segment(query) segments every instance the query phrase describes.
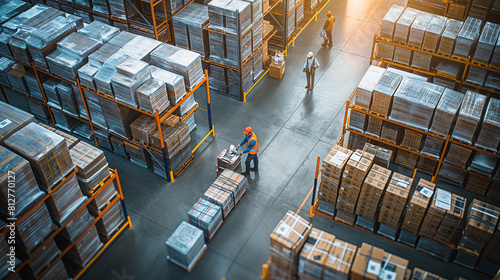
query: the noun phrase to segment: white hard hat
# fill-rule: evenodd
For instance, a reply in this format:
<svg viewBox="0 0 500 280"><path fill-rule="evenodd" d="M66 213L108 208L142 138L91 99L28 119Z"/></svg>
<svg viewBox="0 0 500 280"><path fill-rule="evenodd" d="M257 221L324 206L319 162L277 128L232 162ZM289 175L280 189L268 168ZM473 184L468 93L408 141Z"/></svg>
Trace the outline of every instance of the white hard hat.
<svg viewBox="0 0 500 280"><path fill-rule="evenodd" d="M313 57L313 53L311 52L310 51L307 55L308 59L309 58Z"/></svg>

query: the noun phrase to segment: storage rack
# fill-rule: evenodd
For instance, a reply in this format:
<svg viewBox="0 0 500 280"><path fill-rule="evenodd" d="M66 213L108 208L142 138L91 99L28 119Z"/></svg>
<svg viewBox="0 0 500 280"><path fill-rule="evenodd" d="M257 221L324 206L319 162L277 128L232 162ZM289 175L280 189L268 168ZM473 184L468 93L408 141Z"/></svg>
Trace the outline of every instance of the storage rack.
<svg viewBox="0 0 500 280"><path fill-rule="evenodd" d="M433 2L431 1L416 1L408 0L406 7L414 8L420 10L431 13L440 15L459 20L465 20L468 14L473 0L450 0L441 2L442 7L432 7L436 5L435 3L425 3L428 2ZM464 7L464 10L462 16L457 16L450 14L450 10L453 9L452 6L460 6Z"/></svg>
<svg viewBox="0 0 500 280"><path fill-rule="evenodd" d="M411 71L415 71L421 73L434 77L442 77L440 78L450 79L449 77L443 76L436 71L428 71L399 63L376 57L374 52L377 44L384 43L422 53L430 55L434 57L451 61L462 64L464 68L458 80L453 80L458 86L458 92L465 86L473 87L479 90L486 91L500 97L500 90L495 89L472 83L466 81L466 75L471 66L476 67L492 72L500 73L500 69L481 63L475 62L471 56L464 58L453 56L450 57L412 47L394 42L392 40L384 39L379 36L380 28L374 35L370 58L370 63L375 60L391 65L397 66Z"/></svg>
<svg viewBox="0 0 500 280"><path fill-rule="evenodd" d="M78 209L64 225L54 231L40 244L36 248L29 258L16 267L16 273L10 273L6 279L8 280L12 279L17 275L18 271L22 270L31 260L36 258L38 254L40 254L43 248L49 244L81 211L85 209L90 202L94 200L97 195L111 182L115 180L118 191L118 195L113 198L109 203L95 219L93 223L72 243L59 253L57 257L48 264L37 279L41 278L67 253L80 241L91 228L95 226L98 221L117 203L121 203L124 215L126 219L125 221L112 236L82 270L77 275L74 279L79 279L81 276L106 249L127 227L132 229L132 225L130 217L127 213L125 205L124 198L118 174L116 169L109 169L111 174L95 186L100 188L83 204ZM52 189L27 212L15 220L15 225L16 225L30 214L35 209L45 201L70 179L74 176L76 176L77 170L75 166L67 175L62 178L56 186ZM2 238L9 232L10 228L5 228L0 234Z"/></svg>
<svg viewBox="0 0 500 280"><path fill-rule="evenodd" d="M178 177L194 160L194 155L184 164L175 175L170 168L167 159L161 128L161 123L165 120L202 85L205 83L207 100L207 113L209 125L209 131L206 135L197 145L192 151L193 154L199 147L210 135L215 136L214 126L212 122L210 99L210 94L208 80L208 71L205 69L205 76L203 80L183 97L182 100L175 105L171 105L166 109L164 113L160 113L157 109L154 114L138 109L117 101L103 94L81 86L79 79L77 77L76 82L64 79L36 67L33 62L29 65L17 61L15 62L34 70L40 88L45 101L43 102L18 92L14 92L44 105L47 107L54 126L56 124L51 111L53 109L57 110L69 116L87 124L91 127L96 147L100 147L95 134L95 128L102 129L92 124L90 112L83 91L84 89L101 97L109 100L126 107L147 115L156 119L159 134L161 143L161 150L142 143L134 139L127 139L122 136L118 135L107 130L104 131L124 141L146 148L150 150L154 150L163 155L166 174L169 182L175 182L174 177ZM83 118L77 117L62 110L54 108L48 105L48 101L46 94L39 77L39 73L45 74L78 87L89 120ZM194 114L199 107L195 106L181 118L184 120ZM0 86L0 91L6 103L9 103L2 88L9 88L1 85Z"/></svg>

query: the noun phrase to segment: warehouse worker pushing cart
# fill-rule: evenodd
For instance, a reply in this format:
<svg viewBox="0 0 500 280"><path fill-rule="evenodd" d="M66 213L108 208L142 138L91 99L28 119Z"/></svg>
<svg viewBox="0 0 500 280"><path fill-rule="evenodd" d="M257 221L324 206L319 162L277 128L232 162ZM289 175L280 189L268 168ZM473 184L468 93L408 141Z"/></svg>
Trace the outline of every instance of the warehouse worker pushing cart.
<svg viewBox="0 0 500 280"><path fill-rule="evenodd" d="M235 150L238 150L240 146L241 147L246 144L246 149L241 152L240 155L244 153L248 153L247 157L245 161L246 170L241 174L244 175L249 175L250 173L248 172L253 171L258 172L258 162L257 153L259 150L258 142L257 137L253 131L251 127L247 127L244 131L245 137ZM254 167L255 168L250 168L250 164L253 159Z"/></svg>

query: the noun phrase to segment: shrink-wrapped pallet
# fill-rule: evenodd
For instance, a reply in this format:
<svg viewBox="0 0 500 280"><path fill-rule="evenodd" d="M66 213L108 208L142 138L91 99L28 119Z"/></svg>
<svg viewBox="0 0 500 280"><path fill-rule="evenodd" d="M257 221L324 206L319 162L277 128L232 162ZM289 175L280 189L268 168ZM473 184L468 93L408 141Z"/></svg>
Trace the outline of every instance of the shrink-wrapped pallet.
<svg viewBox="0 0 500 280"><path fill-rule="evenodd" d="M78 33L79 33L97 41L101 44L101 45L106 43L118 34L120 31L118 28L105 24L99 21L94 21L88 25L78 31Z"/></svg>
<svg viewBox="0 0 500 280"><path fill-rule="evenodd" d="M500 100L495 98L490 98L478 137L475 146L483 148L489 150L493 152L497 151L500 140Z"/></svg>
<svg viewBox="0 0 500 280"><path fill-rule="evenodd" d="M71 157L78 169L77 175L80 186L86 194L93 192L97 184L104 180L110 173L108 169L108 164L103 152L103 151L84 142L78 142L70 151Z"/></svg>
<svg viewBox="0 0 500 280"><path fill-rule="evenodd" d="M424 70L429 71L431 67L432 55L415 51L412 59L411 66L416 68Z"/></svg>
<svg viewBox="0 0 500 280"><path fill-rule="evenodd" d="M114 153L115 154L123 157L127 159L128 159L128 155L125 150L124 143L124 142L122 139L115 136L110 136L110 141L112 146L112 150Z"/></svg>
<svg viewBox="0 0 500 280"><path fill-rule="evenodd" d="M451 143L444 159L444 161L460 167L465 169L469 162L469 160L472 154L472 149L470 149L454 143Z"/></svg>
<svg viewBox="0 0 500 280"><path fill-rule="evenodd" d="M210 241L215 235L222 224L222 214L221 207L210 202L200 197L198 200L188 212L189 223L203 230L206 241Z"/></svg>
<svg viewBox="0 0 500 280"><path fill-rule="evenodd" d="M96 87L97 91L109 97L114 97L113 91L111 85L111 80L116 73L116 67L121 63L126 60L129 56L120 51L119 51L107 58L100 69L94 76L94 80Z"/></svg>
<svg viewBox="0 0 500 280"><path fill-rule="evenodd" d="M75 272L79 271L88 264L90 260L94 257L103 246L103 245L99 238L96 228L93 225L83 236L68 252L63 258L67 261L68 265L67 268L70 275Z"/></svg>
<svg viewBox="0 0 500 280"><path fill-rule="evenodd" d="M78 237L88 228L91 226L94 220L90 215L87 208L83 208L79 213L77 213L75 217L69 221L65 228L61 231L61 236L71 242L75 242Z"/></svg>
<svg viewBox="0 0 500 280"><path fill-rule="evenodd" d="M425 32L427 27L433 18L433 14L427 12L421 11L420 11L411 26L408 41L408 46L420 49L423 43L424 37Z"/></svg>
<svg viewBox="0 0 500 280"><path fill-rule="evenodd" d="M206 246L204 240L204 234L202 230L188 223L183 221L166 241L167 251L168 252L167 259L187 270L191 270L205 250Z"/></svg>
<svg viewBox="0 0 500 280"><path fill-rule="evenodd" d="M366 134L373 137L378 138L380 138L381 130L382 128L383 120L379 118L371 116L369 116L368 119L368 124L365 133Z"/></svg>
<svg viewBox="0 0 500 280"><path fill-rule="evenodd" d="M98 97L95 93L85 90L83 90L83 95L86 100L88 110L91 116L92 124L99 127L107 130L108 126L101 107ZM76 98L79 105L80 117L88 119L87 115L87 111L83 103L83 99L81 98L81 94L76 94ZM73 90L79 92L79 88L73 85Z"/></svg>
<svg viewBox="0 0 500 280"><path fill-rule="evenodd" d="M185 7L179 12L172 17L172 22L174 30L175 41L177 46L199 53L204 56L208 55L210 53L209 49L208 40L209 33L204 29L208 23L209 19L208 6L196 3L192 3Z"/></svg>
<svg viewBox="0 0 500 280"><path fill-rule="evenodd" d="M141 60L150 63L151 59L152 52L158 48L162 44L159 41L141 36L136 36L131 40L124 45L121 49L123 53L135 59Z"/></svg>
<svg viewBox="0 0 500 280"><path fill-rule="evenodd" d="M304 9L305 1L302 1L298 3L295 8L295 15L296 25L294 26L298 27L303 19L305 18L304 15Z"/></svg>
<svg viewBox="0 0 500 280"><path fill-rule="evenodd" d="M456 140L458 140L470 144L472 144L477 129L480 121L485 104L486 100L486 96L471 91L467 91L463 100L461 106L455 126L451 137Z"/></svg>
<svg viewBox="0 0 500 280"><path fill-rule="evenodd" d="M107 185L100 188L96 191L100 191L95 197L88 205L89 210L94 216L98 216L109 204L113 198L115 198L118 194L114 184L114 181L110 181Z"/></svg>
<svg viewBox="0 0 500 280"><path fill-rule="evenodd" d="M471 66L467 75L466 81L470 83L472 83L478 85L482 87L484 84L488 71L485 69L479 67Z"/></svg>
<svg viewBox="0 0 500 280"><path fill-rule="evenodd" d="M300 253L298 263L298 269L297 273L300 279L304 278L307 279L321 279L326 262L329 258L329 253L335 239L335 236L326 232L320 230L316 228L312 228L309 238L308 237Z"/></svg>
<svg viewBox="0 0 500 280"><path fill-rule="evenodd" d="M287 38L291 36L294 31L296 26L295 25L295 13L291 12L287 17L287 21L286 24L287 24L286 28L287 32Z"/></svg>
<svg viewBox="0 0 500 280"><path fill-rule="evenodd" d="M253 71L252 69L253 75L253 82L256 82L261 76L264 72L263 67L262 69L263 63L262 58L263 50L261 47L254 55L252 58L253 62ZM249 62L246 63L250 63L250 60Z"/></svg>
<svg viewBox="0 0 500 280"><path fill-rule="evenodd" d="M391 119L422 130L428 131L433 113L444 90L444 87L430 83L421 81L414 79L404 79L395 94L389 119Z"/></svg>
<svg viewBox="0 0 500 280"><path fill-rule="evenodd" d="M34 121L34 116L6 103L0 101L0 144L8 137L23 127Z"/></svg>
<svg viewBox="0 0 500 280"><path fill-rule="evenodd" d="M62 81L58 83L56 88L58 95L60 99L62 108L65 113L77 118L79 115L79 110L76 102L75 93L74 93L72 85L66 82Z"/></svg>
<svg viewBox="0 0 500 280"><path fill-rule="evenodd" d="M62 109L61 101L59 95L57 91L57 86L61 81L58 79L50 77L47 81L46 81L42 84L44 91L48 101L47 104L51 107L55 108ZM42 96L41 95L43 101L43 94ZM34 97L34 94L31 95Z"/></svg>
<svg viewBox="0 0 500 280"><path fill-rule="evenodd" d="M59 226L64 225L86 201L87 199L82 193L78 184L76 176L72 176L69 180L64 183L56 192L52 193L46 201L46 204L53 221Z"/></svg>
<svg viewBox="0 0 500 280"><path fill-rule="evenodd" d="M151 76L148 63L133 58L129 58L116 66L117 73L111 78L111 83L116 100L129 106L137 108L138 107L136 93L136 89L140 87L142 83L149 79Z"/></svg>
<svg viewBox="0 0 500 280"><path fill-rule="evenodd" d="M211 27L215 28L228 33L236 35L241 35L247 31L248 31L251 26L252 22L252 7L250 3L244 1L236 0L223 1L217 1L209 2L208 5ZM214 18L214 25L212 26L212 18ZM238 27L238 20L239 22L239 30ZM222 18L223 24L221 21Z"/></svg>
<svg viewBox="0 0 500 280"><path fill-rule="evenodd" d="M56 124L56 127L65 131L69 133L73 133L73 131L79 123L79 121L72 117L66 114L62 111L57 110L53 110L52 115Z"/></svg>
<svg viewBox="0 0 500 280"><path fill-rule="evenodd" d="M127 139L131 138L130 124L137 118L140 113L122 105L116 103L105 98L99 97L99 101L108 126L110 131L119 135Z"/></svg>
<svg viewBox="0 0 500 280"><path fill-rule="evenodd" d="M403 65L409 66L410 64L411 59L413 51L404 47L396 46L395 49L393 60L395 62L399 63Z"/></svg>
<svg viewBox="0 0 500 280"><path fill-rule="evenodd" d="M151 64L185 77L184 78L187 90L192 90L202 81L204 77L201 63L201 59L199 54L170 45L166 44L163 44L151 53Z"/></svg>
<svg viewBox="0 0 500 280"><path fill-rule="evenodd" d="M469 170L478 174L491 178L493 175L494 170L497 163L497 157L480 151L476 151L468 169Z"/></svg>
<svg viewBox="0 0 500 280"><path fill-rule="evenodd" d="M437 179L444 182L460 187L462 186L465 180L467 174L466 172L445 164L441 165L441 166L437 175Z"/></svg>
<svg viewBox="0 0 500 280"><path fill-rule="evenodd" d="M17 217L23 215L29 208L35 202L42 198L43 194L39 189L36 181L28 161L10 151L2 146L0 146L0 156L3 160L0 166L0 215L4 217ZM12 200L9 204L9 198L11 198L14 193L16 199L15 212L9 211L9 206L12 205ZM15 188L12 187L12 183L15 183Z"/></svg>
<svg viewBox="0 0 500 280"><path fill-rule="evenodd" d="M489 64L494 49L499 37L500 31L500 25L490 22L486 22L481 32L481 35L477 44L475 52L473 57L473 61L478 62L484 64Z"/></svg>
<svg viewBox="0 0 500 280"><path fill-rule="evenodd" d="M227 149L224 149L219 155L217 158L217 174L220 175L224 170L228 169L236 172L241 173L242 169L241 162L241 157L238 152L231 151Z"/></svg>
<svg viewBox="0 0 500 280"><path fill-rule="evenodd" d="M108 0L109 7L110 12L112 16L123 20L127 20L126 14L128 10L129 14L130 12L130 8L126 6L125 2L121 0ZM118 23L115 21L113 21L113 23Z"/></svg>
<svg viewBox="0 0 500 280"><path fill-rule="evenodd" d="M406 208L405 214L403 219L402 228L403 229L413 234L418 235L420 228L422 222L425 216L426 211L428 207L435 189L435 184L431 182L421 178L418 183Z"/></svg>
<svg viewBox="0 0 500 280"><path fill-rule="evenodd" d="M417 16L419 11L415 9L411 8L406 8L405 10L399 18L396 23L394 31L393 41L400 44L405 45L407 44L408 38L410 31L410 27L413 22ZM383 26L384 22L384 20L382 24Z"/></svg>
<svg viewBox="0 0 500 280"><path fill-rule="evenodd" d="M444 31L446 26L446 21L447 21L446 17L441 16L437 15L433 15L433 17L426 30L424 40L422 45L422 49L431 52L436 52L441 35Z"/></svg>
<svg viewBox="0 0 500 280"><path fill-rule="evenodd" d="M361 112L351 110L349 118L349 123L347 128L352 129L362 133L366 130L365 129L367 122L367 115Z"/></svg>
<svg viewBox="0 0 500 280"><path fill-rule="evenodd" d="M107 1L101 0L92 0L92 11L102 14L109 15L109 10Z"/></svg>
<svg viewBox="0 0 500 280"><path fill-rule="evenodd" d="M254 24L262 18L263 12L262 7L263 1L261 0L245 0L243 1L247 2L251 4L251 20L252 24Z"/></svg>
<svg viewBox="0 0 500 280"><path fill-rule="evenodd" d="M53 224L48 211L44 203L41 203L28 214L25 218L16 223L15 231L16 229L16 239L21 242L16 242L16 246L18 246L26 252L30 254L45 240L47 236L51 234L57 227Z"/></svg>
<svg viewBox="0 0 500 280"><path fill-rule="evenodd" d="M372 98L372 94L377 84L383 75L385 71L385 69L377 66L371 65L368 69L363 77L359 83L355 91L354 102L354 106L359 107L367 111L369 110Z"/></svg>
<svg viewBox="0 0 500 280"><path fill-rule="evenodd" d="M151 157L148 151L140 146L128 142L124 142L125 147L125 151L129 154L131 163L135 164L146 169L148 169L151 165Z"/></svg>
<svg viewBox="0 0 500 280"><path fill-rule="evenodd" d="M122 48L126 44L138 36L134 34L127 32L120 32L119 34L112 38L109 42L105 44L96 51L89 55L89 63L96 66L100 66L108 59Z"/></svg>
<svg viewBox="0 0 500 280"><path fill-rule="evenodd" d="M468 17L463 24L457 36L455 47L453 53L453 55L458 57L467 59L473 47L476 43L479 37L480 30L481 26L481 20L472 17Z"/></svg>
<svg viewBox="0 0 500 280"><path fill-rule="evenodd" d="M15 62L5 57L0 57L0 85L5 85L3 86L11 87L10 84L8 77L8 73Z"/></svg>
<svg viewBox="0 0 500 280"><path fill-rule="evenodd" d="M47 106L38 102L28 99L28 105L31 113L35 116L36 120L48 124L46 123L51 123L51 119L49 111Z"/></svg>
<svg viewBox="0 0 500 280"><path fill-rule="evenodd" d="M24 67L20 64L16 63L12 67L8 73L8 79L11 86L11 89L15 91L24 95L28 95L29 92L26 84L24 76L26 71L25 71Z"/></svg>
<svg viewBox="0 0 500 280"><path fill-rule="evenodd" d="M460 30L462 26L463 22L453 19L447 19L445 30L442 33L437 52L438 54L450 57L453 53L454 48L457 37Z"/></svg>
<svg viewBox="0 0 500 280"><path fill-rule="evenodd" d="M378 221L390 227L395 228L399 228L402 218L402 216L412 183L412 179L408 177L398 173L394 172L392 176L384 196L382 200L382 204L380 208L380 212L378 217Z"/></svg>
<svg viewBox="0 0 500 280"><path fill-rule="evenodd" d="M222 212L225 219L234 207L234 201L232 198L232 193L228 190L219 188L214 186L210 186L204 194L203 198L219 206L222 210Z"/></svg>
<svg viewBox="0 0 500 280"><path fill-rule="evenodd" d="M405 128L404 133L403 140L402 138L401 146L402 146L409 149L413 151L420 151L420 149L423 137L423 134L412 129Z"/></svg>
<svg viewBox="0 0 500 280"><path fill-rule="evenodd" d="M78 69L78 74L81 86L89 89L94 91L96 90L94 82L94 75L99 71L100 67L92 64L89 62L83 66Z"/></svg>
<svg viewBox="0 0 500 280"><path fill-rule="evenodd" d="M182 76L155 66L150 66L151 74L153 78L158 79L166 83L167 91L169 100L172 104L176 104L184 97L186 93L186 89L184 80Z"/></svg>
<svg viewBox="0 0 500 280"><path fill-rule="evenodd" d="M390 71L386 70L373 90L373 94L372 103L370 108L370 112L382 116L387 117L389 114L389 109L391 104L392 98L403 77L403 76L397 73Z"/></svg>
<svg viewBox="0 0 500 280"><path fill-rule="evenodd" d="M122 205L119 200L109 208L109 209L96 224L97 229L102 242L108 242L111 238L124 223L125 221Z"/></svg>
<svg viewBox="0 0 500 280"><path fill-rule="evenodd" d="M442 139L436 138L432 136L428 135L427 135L424 142L422 149L420 151L422 154L438 159L440 158L442 150L444 144L444 140Z"/></svg>
<svg viewBox="0 0 500 280"><path fill-rule="evenodd" d="M12 135L4 141L5 146L21 155L30 161L32 167L37 178L41 188L47 190L51 189L61 178L69 173L74 166L69 154L65 139L51 131L44 129L39 125L34 123L30 123Z"/></svg>
<svg viewBox="0 0 500 280"><path fill-rule="evenodd" d="M500 90L500 73L493 72L489 71L484 86L498 91Z"/></svg>
<svg viewBox="0 0 500 280"><path fill-rule="evenodd" d="M446 137L449 133L453 122L463 100L464 94L458 92L450 89L445 89L441 96L441 98L438 103L435 112L430 129L429 131L436 134Z"/></svg>
<svg viewBox="0 0 500 280"><path fill-rule="evenodd" d="M380 33L380 37L384 39L390 40L392 41L394 33L395 27L397 21L400 17L405 9L405 8L397 5L393 5L389 11L386 14L382 20L381 28Z"/></svg>
<svg viewBox="0 0 500 280"><path fill-rule="evenodd" d="M151 78L143 83L136 91L139 107L141 109L148 112L153 113L157 110L161 114L170 105L170 101L168 99L166 84L162 80Z"/></svg>
<svg viewBox="0 0 500 280"><path fill-rule="evenodd" d="M417 169L422 172L430 175L434 175L438 164L439 163L435 160L431 159L421 156L420 155L417 165Z"/></svg>
<svg viewBox="0 0 500 280"><path fill-rule="evenodd" d="M377 47L375 53L375 57L377 57L377 58L389 61L393 61L393 58L395 50L395 46L387 43L381 42L380 41L377 45Z"/></svg>
<svg viewBox="0 0 500 280"><path fill-rule="evenodd" d="M263 25L262 20L258 20L260 21L254 25L252 29L252 53L256 51L262 45L263 33Z"/></svg>
<svg viewBox="0 0 500 280"><path fill-rule="evenodd" d="M33 69L29 69L24 73L23 77L27 86L29 90L29 95L34 98L40 101L45 102L44 96L40 87L39 79L43 86L51 77L42 73L38 73L38 78ZM58 99L60 98L56 97L57 101L52 99L54 105L55 104L57 108L61 108ZM49 102L51 101L50 99L55 97L51 96L49 99L49 95L54 92L47 93L47 89L44 88L46 94ZM52 78L56 80L56 83L52 82L52 84L56 84L60 81L58 79ZM56 89L52 89L53 91Z"/></svg>
<svg viewBox="0 0 500 280"><path fill-rule="evenodd" d="M29 275L39 277L40 275L51 262L53 260L61 253L57 246L55 241L52 239L40 250L36 256L36 258L32 258L27 264L23 271L24 275Z"/></svg>
<svg viewBox="0 0 500 280"><path fill-rule="evenodd" d="M418 161L418 155L415 154L402 149L398 149L395 159L394 164L404 168L407 169L411 170L415 169Z"/></svg>
<svg viewBox="0 0 500 280"><path fill-rule="evenodd" d="M490 65L497 68L500 68L500 37L499 37L494 48L494 50L492 56Z"/></svg>

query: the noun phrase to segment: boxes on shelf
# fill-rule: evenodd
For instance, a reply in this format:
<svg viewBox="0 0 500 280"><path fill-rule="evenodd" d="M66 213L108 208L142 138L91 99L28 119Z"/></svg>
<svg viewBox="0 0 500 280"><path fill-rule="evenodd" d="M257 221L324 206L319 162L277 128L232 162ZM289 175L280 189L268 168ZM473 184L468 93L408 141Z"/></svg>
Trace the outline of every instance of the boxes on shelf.
<svg viewBox="0 0 500 280"><path fill-rule="evenodd" d="M347 144L347 148L353 150L359 149L363 149L364 145L369 142L369 139L366 137L365 136L354 133L349 133L349 136Z"/></svg>
<svg viewBox="0 0 500 280"><path fill-rule="evenodd" d="M135 164L139 166L147 169L152 166L152 161L150 153L144 148L138 145L133 144L129 142L124 142L125 150L130 157L130 161Z"/></svg>
<svg viewBox="0 0 500 280"><path fill-rule="evenodd" d="M353 280L372 279L384 278L391 274L392 279L401 280L405 279L406 269L409 263L408 260L402 258L389 253L380 248L368 244L363 242L360 248L358 248L351 271L351 277Z"/></svg>
<svg viewBox="0 0 500 280"><path fill-rule="evenodd" d="M29 278L30 276L35 278L40 276L40 275L44 270L49 263L57 256L62 252L58 249L54 240L50 240L47 245L42 248L40 252L36 256L36 258L33 258L19 274L22 275L26 275L23 277Z"/></svg>
<svg viewBox="0 0 500 280"><path fill-rule="evenodd" d="M289 210L284 217L283 217L270 235L271 259L272 266L271 268L271 272L274 278L288 279L294 277L297 271L299 255L312 229L312 225L307 221L294 212Z"/></svg>
<svg viewBox="0 0 500 280"><path fill-rule="evenodd" d="M467 59L473 46L475 45L479 37L480 33L481 24L482 24L481 20L473 17L467 17L458 33L456 40L455 49L454 47L453 55L458 57Z"/></svg>
<svg viewBox="0 0 500 280"><path fill-rule="evenodd" d="M64 225L74 214L87 200L80 189L76 176L71 176L58 190L57 192L52 193L46 201L46 205L53 220L58 226Z"/></svg>
<svg viewBox="0 0 500 280"><path fill-rule="evenodd" d="M326 262L329 258L329 253L336 237L333 235L313 227L300 253L298 261L298 269L297 273L299 277L317 279L321 279Z"/></svg>
<svg viewBox="0 0 500 280"><path fill-rule="evenodd" d="M356 209L356 214L358 217L362 217L370 221L376 220L378 212L380 201L383 196L386 187L388 182L391 175L391 171L381 166L374 164L371 169L363 183Z"/></svg>
<svg viewBox="0 0 500 280"><path fill-rule="evenodd" d="M393 61L393 58L395 50L395 46L388 43L383 42L379 42L375 51L375 57L381 59L389 61Z"/></svg>
<svg viewBox="0 0 500 280"><path fill-rule="evenodd" d="M94 219L88 212L87 208L83 208L80 212L79 211L73 219L71 219L61 233L61 237L71 242L75 242L79 238L83 232L91 226L94 221Z"/></svg>
<svg viewBox="0 0 500 280"><path fill-rule="evenodd" d="M396 5L392 5L390 9L386 14L382 20L381 28L379 36L384 39L386 39L392 41L393 39L395 26L397 21L403 13L405 9L404 7Z"/></svg>
<svg viewBox="0 0 500 280"><path fill-rule="evenodd" d="M197 261L202 256L206 249L206 245L204 241L204 235L203 231L190 224L183 221L166 241L167 250L168 252L167 259L172 262L189 271L193 268Z"/></svg>
<svg viewBox="0 0 500 280"><path fill-rule="evenodd" d="M4 141L5 146L20 154L30 162L40 187L45 190L51 189L58 181L69 173L74 167L71 157L64 138L50 131L35 123L30 123L12 135Z"/></svg>
<svg viewBox="0 0 500 280"><path fill-rule="evenodd" d="M338 209L336 209L335 220L348 225L353 226L354 226L356 219L356 215L352 213L343 211Z"/></svg>
<svg viewBox="0 0 500 280"><path fill-rule="evenodd" d="M16 239L20 241L15 243L26 253L31 254L36 248L42 244L45 240L57 227L53 224L48 211L44 203L42 203L35 208L22 220L16 224Z"/></svg>
<svg viewBox="0 0 500 280"><path fill-rule="evenodd" d="M419 156L415 154L402 149L398 149L394 163L396 165L402 167L406 169L412 170L416 168Z"/></svg>
<svg viewBox="0 0 500 280"><path fill-rule="evenodd" d="M359 132L364 133L367 122L368 116L362 112L351 110L349 116L349 121L348 128Z"/></svg>
<svg viewBox="0 0 500 280"><path fill-rule="evenodd" d="M112 149L114 153L115 154L125 158L128 159L129 157L125 150L124 142L122 139L115 136L110 136L110 138L109 138L112 145Z"/></svg>
<svg viewBox="0 0 500 280"><path fill-rule="evenodd" d="M422 49L433 53L436 52L440 38L446 27L447 18L439 15L433 15L432 19L426 29Z"/></svg>
<svg viewBox="0 0 500 280"><path fill-rule="evenodd" d="M41 103L36 102L30 99L28 99L28 103L31 113L33 114L37 121L44 123L52 123L49 111L48 110L47 106Z"/></svg>
<svg viewBox="0 0 500 280"><path fill-rule="evenodd" d="M368 119L368 124L365 133L366 134L375 138L380 138L383 121L383 120L377 117L371 116L369 116Z"/></svg>
<svg viewBox="0 0 500 280"><path fill-rule="evenodd" d="M399 173L394 172L387 188L384 195L378 218L379 222L393 228L398 228L401 224L402 217L405 206L409 196L409 192L412 184L412 179Z"/></svg>
<svg viewBox="0 0 500 280"><path fill-rule="evenodd" d="M92 226L83 236L72 248L66 255L62 258L67 261L67 266L68 274L74 276L86 266L89 262L98 252L103 246L102 242L100 241L96 227Z"/></svg>
<svg viewBox="0 0 500 280"><path fill-rule="evenodd" d="M107 161L104 155L103 151L84 142L78 142L70 151L71 157L78 169L77 176L80 186L83 192L88 195L94 192L96 186L110 174Z"/></svg>
<svg viewBox="0 0 500 280"><path fill-rule="evenodd" d="M131 136L130 124L141 114L136 111L112 101L105 98L99 97L99 102L101 106L101 109L110 132L114 133L126 139L130 139L132 135Z"/></svg>
<svg viewBox="0 0 500 280"><path fill-rule="evenodd" d="M118 201L112 205L96 224L96 227L102 242L108 242L111 238L119 229L123 225L125 221L125 217L123 211L122 204Z"/></svg>
<svg viewBox="0 0 500 280"><path fill-rule="evenodd" d="M418 10L411 8L406 8L402 14L396 22L395 28L394 30L393 41L400 44L405 45L407 44L410 31L410 27L417 16L419 12Z"/></svg>
<svg viewBox="0 0 500 280"><path fill-rule="evenodd" d="M385 69L381 67L370 65L370 66L359 83L355 91L354 101L353 105L367 111L370 109L371 102L372 98L372 94L377 84L383 75L385 71Z"/></svg>
<svg viewBox="0 0 500 280"><path fill-rule="evenodd" d="M189 223L203 230L206 242L210 241L215 235L223 222L223 217L221 207L202 198L199 198L198 200L188 212L188 217Z"/></svg>
<svg viewBox="0 0 500 280"><path fill-rule="evenodd" d="M500 128L500 120L499 116L500 104L500 100L495 98L490 98L482 124L475 146L486 149L493 152L496 152L500 141L500 136L498 132Z"/></svg>
<svg viewBox="0 0 500 280"><path fill-rule="evenodd" d="M335 239L328 254L328 257L325 263L323 274L326 279L347 279L353 264L354 259L357 248L357 246L343 241L338 239Z"/></svg>
<svg viewBox="0 0 500 280"><path fill-rule="evenodd" d="M0 111L3 113L0 117L0 144L9 136L28 124L35 121L34 116L4 102L0 101Z"/></svg>
<svg viewBox="0 0 500 280"><path fill-rule="evenodd" d="M435 184L431 182L424 179L420 178L415 190L412 195L406 207L406 209L401 227L404 230L415 235L418 235L419 230L429 204L435 189Z"/></svg>
<svg viewBox="0 0 500 280"><path fill-rule="evenodd" d="M403 77L402 75L393 71L386 70L377 84L373 92L372 103L370 107L370 112L381 116L388 117L389 111L393 96Z"/></svg>
<svg viewBox="0 0 500 280"><path fill-rule="evenodd" d="M344 172L344 169L349 159L353 152L341 146L335 145L330 151L323 161L319 187L319 193L318 195L319 199L328 203L335 205L337 199L338 189L340 185L342 173Z"/></svg>
<svg viewBox="0 0 500 280"><path fill-rule="evenodd" d="M166 84L168 97L170 102L173 104L177 104L184 97L186 93L186 88L183 76L160 68L155 66L150 66L150 69L152 77L164 81Z"/></svg>
<svg viewBox="0 0 500 280"><path fill-rule="evenodd" d="M498 224L500 213L500 208L490 204L481 201L477 199L474 199L471 204L468 211L464 230L463 235L478 241L482 243L487 243L492 237L494 233L495 229Z"/></svg>
<svg viewBox="0 0 500 280"><path fill-rule="evenodd" d="M436 108L430 129L429 131L445 137L449 134L453 122L463 100L464 94L458 92L450 89L445 89L441 96Z"/></svg>
<svg viewBox="0 0 500 280"><path fill-rule="evenodd" d="M381 166L385 168L389 168L389 164L392 162L392 158L393 154L392 151L373 144L367 143L366 143L363 149L363 151L373 154L375 156L374 159L373 164L376 164Z"/></svg>
<svg viewBox="0 0 500 280"><path fill-rule="evenodd" d="M453 255L455 251L455 246L448 244L442 243L426 237L422 236L418 239L417 250L424 252L435 257L444 261L445 262L449 262Z"/></svg>
<svg viewBox="0 0 500 280"><path fill-rule="evenodd" d="M148 145L150 144L150 136L157 128L156 118L151 117L144 114L141 114L130 126L131 132L133 139L138 141L143 144Z"/></svg>

